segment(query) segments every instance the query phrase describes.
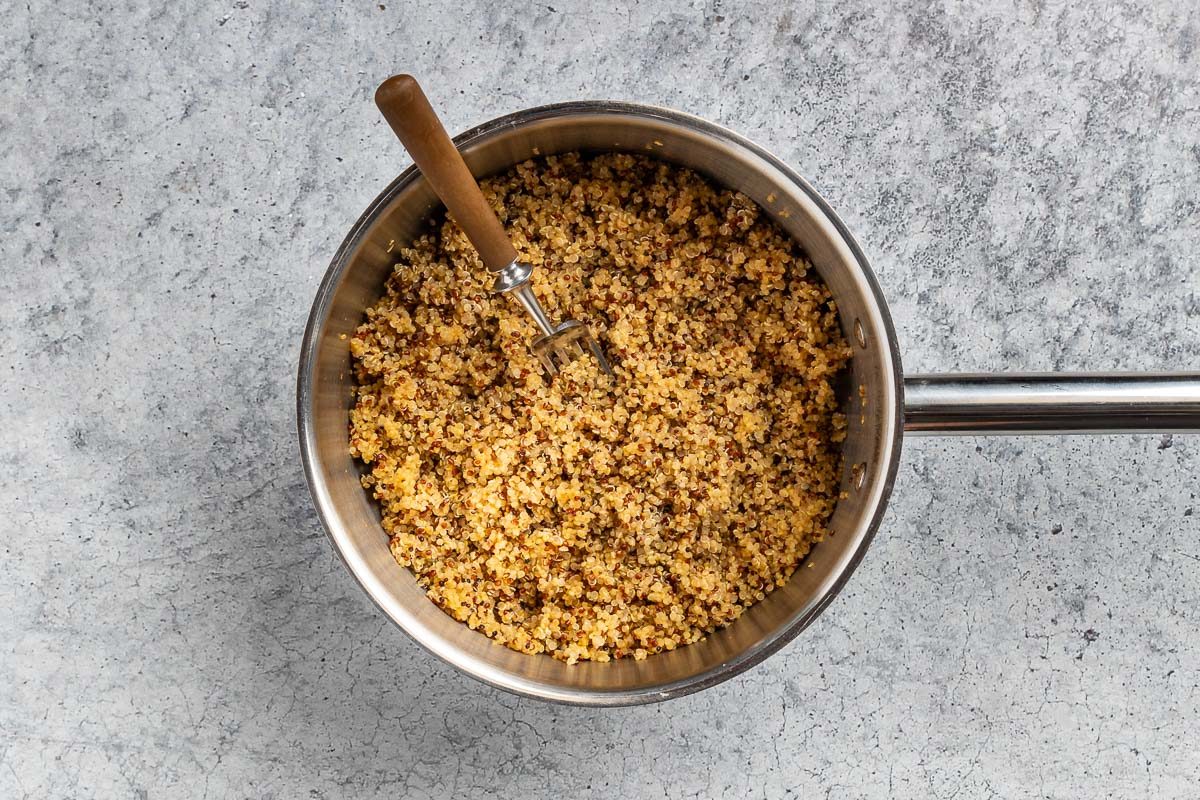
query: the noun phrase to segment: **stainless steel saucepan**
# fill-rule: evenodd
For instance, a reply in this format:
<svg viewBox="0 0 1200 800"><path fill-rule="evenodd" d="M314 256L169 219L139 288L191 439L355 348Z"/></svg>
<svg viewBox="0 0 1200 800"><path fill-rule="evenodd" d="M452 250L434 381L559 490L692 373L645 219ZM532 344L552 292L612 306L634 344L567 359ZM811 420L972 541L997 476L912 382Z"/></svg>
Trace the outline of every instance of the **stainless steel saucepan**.
<svg viewBox="0 0 1200 800"><path fill-rule="evenodd" d="M302 457L316 508L334 545L355 578L384 613L428 650L474 678L515 693L559 702L601 706L646 703L676 697L714 685L762 661L807 627L838 593L864 555L884 513L898 465L903 434L1044 433L1200 430L1200 373L1164 375L962 375L905 377L888 309L865 255L840 219L808 183L765 150L717 125L672 110L608 102L578 102L526 110L489 122L455 139L475 176L495 174L533 156L575 151L639 153L685 166L752 198L800 243L835 296L845 336L854 349L845 401L849 422L842 482L845 493L830 522L834 535L817 545L808 558L814 567L797 570L791 580L728 626L697 643L644 659L567 665L548 656L519 654L454 620L429 601L410 573L393 561L377 510L359 482L359 470L348 450L348 419L353 387L348 338L380 293L393 264L392 244L409 242L439 205L420 173L410 168L373 201L345 238L320 285L304 336L298 376L298 424Z"/></svg>

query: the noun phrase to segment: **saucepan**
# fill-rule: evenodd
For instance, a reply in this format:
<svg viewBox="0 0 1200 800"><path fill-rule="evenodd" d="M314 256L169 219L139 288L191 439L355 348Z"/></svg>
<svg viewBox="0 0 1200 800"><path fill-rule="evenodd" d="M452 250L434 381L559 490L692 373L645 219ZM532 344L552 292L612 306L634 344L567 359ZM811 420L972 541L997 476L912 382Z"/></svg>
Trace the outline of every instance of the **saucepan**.
<svg viewBox="0 0 1200 800"><path fill-rule="evenodd" d="M853 350L843 393L849 424L841 483L844 494L831 520L832 535L812 549L805 568L730 625L693 644L644 659L569 665L548 656L517 653L456 621L430 602L411 574L394 561L375 506L359 482L360 472L348 448L348 415L354 396L348 339L381 292L394 261L391 250L412 239L441 205L416 169L405 171L371 203L341 244L319 288L304 335L298 375L298 428L303 462L317 512L345 565L382 612L430 652L476 679L519 694L564 703L605 706L658 702L709 687L760 663L811 624L848 581L879 527L893 486L905 434L1005 434L1200 430L1200 374L952 375L905 376L888 307L862 249L832 209L807 182L767 151L716 124L672 110L613 102L574 102L521 111L484 124L455 139L475 176L495 174L532 157L572 151L639 153L691 168L720 185L746 193L803 247L836 299L842 329Z"/></svg>

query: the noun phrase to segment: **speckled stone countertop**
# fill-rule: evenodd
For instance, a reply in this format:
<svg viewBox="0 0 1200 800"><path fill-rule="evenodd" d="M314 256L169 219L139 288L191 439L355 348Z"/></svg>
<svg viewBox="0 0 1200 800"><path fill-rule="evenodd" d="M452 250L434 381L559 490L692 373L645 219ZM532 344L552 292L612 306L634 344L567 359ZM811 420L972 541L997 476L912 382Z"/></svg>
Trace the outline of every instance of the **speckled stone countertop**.
<svg viewBox="0 0 1200 800"><path fill-rule="evenodd" d="M822 191L866 247L890 301L908 370L1200 369L1200 14L1183 3L870 3L633 3L611 11L563 0L520 8L470 0L442 10L392 1L333 5L251 1L191 4L6 3L0 33L0 534L0 797L668 797L1195 797L1200 779L1200 436L909 439L882 532L845 592L801 638L749 674L669 705L593 711L530 702L476 684L423 652L378 614L333 554L309 502L295 445L293 387L300 335L317 283L342 236L369 201L408 161L369 100L375 83L396 70L419 74L453 131L523 107L588 96L665 104L721 122L774 150Z"/></svg>

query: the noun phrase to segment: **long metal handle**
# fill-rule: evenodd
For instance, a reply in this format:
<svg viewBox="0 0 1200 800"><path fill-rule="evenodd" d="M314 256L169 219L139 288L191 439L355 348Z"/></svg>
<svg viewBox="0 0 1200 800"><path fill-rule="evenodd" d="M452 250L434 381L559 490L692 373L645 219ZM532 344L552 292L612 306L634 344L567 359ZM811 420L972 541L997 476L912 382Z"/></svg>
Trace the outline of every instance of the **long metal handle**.
<svg viewBox="0 0 1200 800"><path fill-rule="evenodd" d="M912 434L950 435L963 434L1058 434L1122 432L1200 432L1200 373L1176 373L1168 374L963 374L910 376L905 381L905 431Z"/></svg>

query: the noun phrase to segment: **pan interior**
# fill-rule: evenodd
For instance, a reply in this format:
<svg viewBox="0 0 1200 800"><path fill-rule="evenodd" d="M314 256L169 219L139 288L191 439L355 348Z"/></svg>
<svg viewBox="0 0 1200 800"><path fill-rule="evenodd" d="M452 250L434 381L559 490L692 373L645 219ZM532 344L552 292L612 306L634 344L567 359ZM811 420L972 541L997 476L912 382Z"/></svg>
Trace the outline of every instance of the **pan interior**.
<svg viewBox="0 0 1200 800"><path fill-rule="evenodd" d="M835 534L818 545L789 581L728 626L691 645L639 661L624 659L604 664L585 662L570 666L550 657L519 654L452 619L427 599L411 575L392 559L376 508L359 483L359 468L348 452L347 417L353 397L348 337L362 320L364 309L377 300L393 262L389 246L409 241L440 204L422 178L410 169L376 200L350 234L329 270L314 306L302 356L299 395L302 447L316 504L331 538L352 572L384 612L429 650L481 680L519 693L566 702L611 706L666 698L711 685L759 661L804 628L832 598L862 555L886 502L898 453L899 364L887 313L864 258L832 212L808 186L769 155L714 125L663 110L610 104L578 104L523 112L459 136L458 143L475 175L492 175L533 156L575 151L639 153L685 166L751 197L803 246L836 299L844 335L854 350L843 394L849 423L841 485L844 494L830 523Z"/></svg>

